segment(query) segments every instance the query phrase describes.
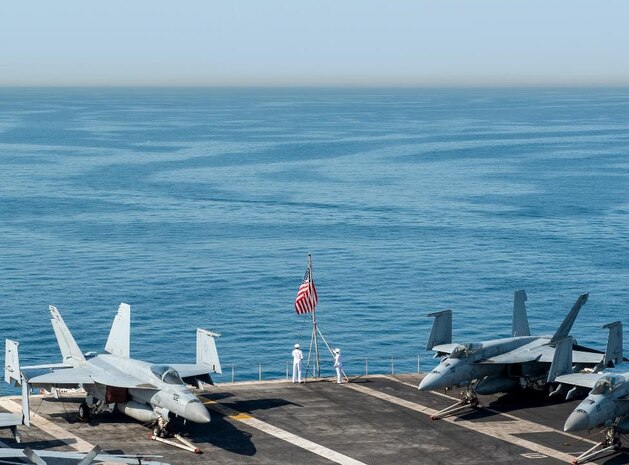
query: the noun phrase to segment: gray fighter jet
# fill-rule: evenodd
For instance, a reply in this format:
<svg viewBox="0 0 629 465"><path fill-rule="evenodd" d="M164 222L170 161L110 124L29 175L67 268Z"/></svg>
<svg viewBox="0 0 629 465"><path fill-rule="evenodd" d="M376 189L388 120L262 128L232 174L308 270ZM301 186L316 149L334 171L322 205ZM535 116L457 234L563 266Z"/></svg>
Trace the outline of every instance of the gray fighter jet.
<svg viewBox="0 0 629 465"><path fill-rule="evenodd" d="M489 394L508 391L520 387L525 388L530 387L539 389L547 384L547 378L555 350L556 342L568 336L581 307L586 303L589 294L582 294L578 299L556 332L553 336L531 336L525 306L526 294L523 290L515 291L512 330L512 337L476 343L452 344L451 310L431 314L435 319L426 349L436 351L436 356L444 357L439 365L426 375L418 387L422 391L429 391L461 386L465 388L460 402L436 414L433 418L438 418L455 412L467 405L478 406L477 394ZM601 363L603 353L597 353L577 347L573 354L573 361L587 367Z"/></svg>
<svg viewBox="0 0 629 465"><path fill-rule="evenodd" d="M572 372L572 338L567 338L558 344L553 363L557 370L552 369L548 376L560 385L550 395L561 393L566 385L574 386L567 394L568 399L574 397L576 390L585 388L591 389L586 397L569 416L564 425L564 431L571 432L582 431L603 426L603 440L576 459L574 463L585 463L597 455L621 448L620 435L629 433L629 366L623 363L622 349L623 345L621 322L618 321L604 326L609 329L609 337L603 362L595 368L595 372Z"/></svg>
<svg viewBox="0 0 629 465"><path fill-rule="evenodd" d="M6 341L5 381L22 383L22 375L30 387L57 388L83 388L87 393L86 401L79 406L79 418L86 420L91 415L116 408L123 413L144 423L152 423L154 436L160 438L167 436L169 423L174 416L197 423L209 423L211 418L208 411L186 384L195 384L202 388L204 383L212 383L210 373L222 373L214 338L217 334L198 328L196 334L196 364L154 364L130 358L130 306L122 302L114 321L105 348L105 353L89 358L84 356L56 308L50 305L51 321L63 359L61 363L20 368L16 341ZM52 371L36 376L29 376L30 371L45 368Z"/></svg>
<svg viewBox="0 0 629 465"><path fill-rule="evenodd" d="M51 458L56 461L61 458L67 464L69 459L78 465L86 465L103 462L110 463L158 465L170 465L154 459L162 456L150 455L126 455L102 453L101 447L97 445L89 452L65 452L24 448L12 448L4 446L0 448L0 459L7 463L6 459L19 459L21 464L23 459L38 465L46 465L47 463L44 459ZM22 408L20 413L0 413L0 429L10 428L17 443L22 442L16 427L23 425L29 428L30 424L29 384L22 379Z"/></svg>

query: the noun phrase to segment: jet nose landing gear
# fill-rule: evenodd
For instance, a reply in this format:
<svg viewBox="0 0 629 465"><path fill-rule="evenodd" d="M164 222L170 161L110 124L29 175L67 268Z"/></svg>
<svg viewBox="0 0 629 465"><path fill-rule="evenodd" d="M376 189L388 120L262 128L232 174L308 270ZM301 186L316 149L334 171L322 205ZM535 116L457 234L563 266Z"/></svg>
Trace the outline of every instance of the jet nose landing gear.
<svg viewBox="0 0 629 465"><path fill-rule="evenodd" d="M440 419L458 412L470 407L475 409L481 407L476 393L473 388L468 387L468 388L461 392L460 396L461 400L454 404L438 412L431 416L431 419L434 420Z"/></svg>

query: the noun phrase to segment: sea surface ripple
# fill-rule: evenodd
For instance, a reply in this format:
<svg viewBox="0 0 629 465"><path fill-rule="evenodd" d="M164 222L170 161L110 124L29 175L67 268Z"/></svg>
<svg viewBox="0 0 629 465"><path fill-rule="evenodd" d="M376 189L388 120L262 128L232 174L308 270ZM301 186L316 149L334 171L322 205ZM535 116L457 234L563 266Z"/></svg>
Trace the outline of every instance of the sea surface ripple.
<svg viewBox="0 0 629 465"><path fill-rule="evenodd" d="M629 89L8 89L0 89L0 262L2 335L18 339L24 364L60 360L46 307L52 303L60 309L83 351L102 351L117 305L122 301L132 304L132 355L158 362L193 361L196 326L223 333L218 343L225 374L217 380L243 379L284 376L293 343L310 344L310 317L296 316L292 305L311 252L319 298L318 323L329 344L343 348L348 374L372 371L399 370L428 369L434 362L424 348L432 321L426 313L452 308L455 340L482 340L510 335L513 291L525 288L532 333L552 334L581 292L591 293L572 332L580 343L603 349L607 336L601 325L618 319L629 327ZM331 373L331 360L324 356L324 373Z"/></svg>

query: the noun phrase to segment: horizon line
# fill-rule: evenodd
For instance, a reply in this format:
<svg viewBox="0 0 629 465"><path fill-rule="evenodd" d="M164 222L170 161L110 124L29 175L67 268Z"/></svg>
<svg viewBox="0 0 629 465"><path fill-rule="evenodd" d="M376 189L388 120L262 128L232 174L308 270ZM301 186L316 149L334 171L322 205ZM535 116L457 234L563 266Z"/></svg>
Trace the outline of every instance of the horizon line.
<svg viewBox="0 0 629 465"><path fill-rule="evenodd" d="M244 89L281 89L285 88L324 89L362 88L385 89L496 89L503 88L507 89L546 88L629 88L629 81L625 82L550 82L520 83L495 82L479 83L355 83L340 82L336 83L147 83L41 83L37 84L5 83L0 83L0 88L31 89L57 88L61 89L120 88L180 88L199 89L203 88Z"/></svg>

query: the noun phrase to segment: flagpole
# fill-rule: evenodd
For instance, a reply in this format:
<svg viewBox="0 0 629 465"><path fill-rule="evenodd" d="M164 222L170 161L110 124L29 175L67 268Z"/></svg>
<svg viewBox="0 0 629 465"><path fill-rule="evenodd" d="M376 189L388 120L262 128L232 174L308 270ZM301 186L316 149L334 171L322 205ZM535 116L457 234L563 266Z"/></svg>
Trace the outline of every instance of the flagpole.
<svg viewBox="0 0 629 465"><path fill-rule="evenodd" d="M315 365L316 377L320 379L320 360L318 346L318 335L316 317L315 313L316 311L316 304L311 313L312 317L313 330L312 337L313 342L314 340L315 354ZM310 275L310 283L314 283L314 279L313 275L311 254L309 252L308 257L308 264Z"/></svg>

